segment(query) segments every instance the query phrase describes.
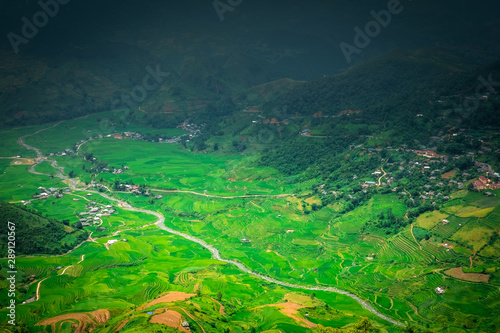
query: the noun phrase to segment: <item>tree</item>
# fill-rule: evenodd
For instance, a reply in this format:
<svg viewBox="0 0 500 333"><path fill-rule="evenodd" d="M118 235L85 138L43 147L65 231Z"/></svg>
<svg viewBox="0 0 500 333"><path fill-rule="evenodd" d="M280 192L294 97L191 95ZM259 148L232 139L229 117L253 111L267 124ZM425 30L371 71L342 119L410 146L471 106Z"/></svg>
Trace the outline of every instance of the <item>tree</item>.
<svg viewBox="0 0 500 333"><path fill-rule="evenodd" d="M74 170L72 170L69 172L69 176L70 178L74 178L75 177L75 173Z"/></svg>
<svg viewBox="0 0 500 333"><path fill-rule="evenodd" d="M218 291L217 293L217 297L216 297L218 301L221 301L222 297L222 295L221 291Z"/></svg>
<svg viewBox="0 0 500 333"><path fill-rule="evenodd" d="M338 329L329 327L324 327L324 326L320 324L319 323L315 332L320 333L339 333L342 332Z"/></svg>
<svg viewBox="0 0 500 333"><path fill-rule="evenodd" d="M373 326L369 319L365 317L363 317L361 321L355 325L355 332L363 333L374 332L379 332L379 330L373 327Z"/></svg>
<svg viewBox="0 0 500 333"><path fill-rule="evenodd" d="M93 161L94 155L93 157L93 153L89 153L87 152L83 154L85 159L85 160L89 161Z"/></svg>

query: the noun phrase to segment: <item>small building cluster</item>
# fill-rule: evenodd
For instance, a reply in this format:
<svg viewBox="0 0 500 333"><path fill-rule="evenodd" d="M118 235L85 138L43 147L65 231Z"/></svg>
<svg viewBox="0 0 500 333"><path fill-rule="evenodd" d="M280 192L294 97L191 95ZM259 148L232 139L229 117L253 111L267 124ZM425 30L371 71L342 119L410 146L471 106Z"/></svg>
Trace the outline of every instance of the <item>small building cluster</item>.
<svg viewBox="0 0 500 333"><path fill-rule="evenodd" d="M116 243L120 241L119 240L113 239L109 240L108 240L106 244L108 245L108 246ZM122 239L122 242L128 242L128 239Z"/></svg>
<svg viewBox="0 0 500 333"><path fill-rule="evenodd" d="M366 181L362 184L362 188L365 189L369 187L375 186L377 183L373 181Z"/></svg>
<svg viewBox="0 0 500 333"><path fill-rule="evenodd" d="M436 287L435 290L436 293L439 294L443 294L447 291L443 288L441 287Z"/></svg>
<svg viewBox="0 0 500 333"><path fill-rule="evenodd" d="M47 189L44 187L38 187L38 189L41 193L33 195L33 199L46 199L51 196L55 198L63 198L63 192L69 192L69 188L61 189L51 188ZM24 203L26 204L30 202L29 201Z"/></svg>
<svg viewBox="0 0 500 333"><path fill-rule="evenodd" d="M162 143L179 143L181 140L181 136L175 136L171 138L159 138L159 142Z"/></svg>
<svg viewBox="0 0 500 333"><path fill-rule="evenodd" d="M50 153L49 156L65 156L74 154L74 150L70 149L64 149L66 150L54 153Z"/></svg>
<svg viewBox="0 0 500 333"><path fill-rule="evenodd" d="M125 170L126 171L131 169L127 166L123 166L122 168L114 168L116 167L108 168L103 168L101 171L101 172L106 173L118 174L122 174Z"/></svg>
<svg viewBox="0 0 500 333"><path fill-rule="evenodd" d="M302 130L299 134L303 136L308 136L312 135L312 131L309 129L306 129Z"/></svg>
<svg viewBox="0 0 500 333"><path fill-rule="evenodd" d="M417 155L431 159L441 159L448 160L448 156L444 155L437 154L434 150L430 149L425 149L427 150L414 150L414 151Z"/></svg>
<svg viewBox="0 0 500 333"><path fill-rule="evenodd" d="M122 132L124 133L119 133L109 134L105 136L108 137L112 137L116 139L129 139L142 140L143 138L142 134L135 132ZM98 137L93 137L96 138L102 138L102 136L96 136Z"/></svg>
<svg viewBox="0 0 500 333"><path fill-rule="evenodd" d="M193 138L201 134L201 130L206 126L206 124L202 124L200 125L192 123L189 123L186 121L176 127L182 129L185 131L189 133L189 138ZM179 137L172 137L172 138L165 141L163 142L172 143L178 142L180 141L182 136L177 136Z"/></svg>
<svg viewBox="0 0 500 333"><path fill-rule="evenodd" d="M101 216L109 216L116 212L111 205L101 206L98 205L94 202L92 202L84 208L89 211L81 212L78 214L79 218L79 222L84 226L89 226L93 224L102 224Z"/></svg>
<svg viewBox="0 0 500 333"><path fill-rule="evenodd" d="M476 190L484 190L489 189L493 190L500 189L500 182L493 182L491 179L484 176L480 176L479 179L474 181L473 185Z"/></svg>

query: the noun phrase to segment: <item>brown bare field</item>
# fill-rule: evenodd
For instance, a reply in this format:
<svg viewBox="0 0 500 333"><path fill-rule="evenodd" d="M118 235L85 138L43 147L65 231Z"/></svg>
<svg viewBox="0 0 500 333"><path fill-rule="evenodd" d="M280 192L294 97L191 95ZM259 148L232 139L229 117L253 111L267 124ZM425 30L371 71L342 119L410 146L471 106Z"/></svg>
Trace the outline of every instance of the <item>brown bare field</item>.
<svg viewBox="0 0 500 333"><path fill-rule="evenodd" d="M139 308L140 311L157 304L162 303L168 303L178 301L182 301L191 297L195 296L197 294L188 294L188 293L173 291L175 292L170 292L163 296L162 296Z"/></svg>
<svg viewBox="0 0 500 333"><path fill-rule="evenodd" d="M30 158L15 158L11 163L11 165L31 165L35 163L35 160Z"/></svg>
<svg viewBox="0 0 500 333"><path fill-rule="evenodd" d="M449 179L455 176L456 172L457 171L453 170L451 171L450 171L441 175L441 178L445 179Z"/></svg>
<svg viewBox="0 0 500 333"><path fill-rule="evenodd" d="M157 309L152 313L156 315L159 314L160 314L167 310L167 308L159 308Z"/></svg>
<svg viewBox="0 0 500 333"><path fill-rule="evenodd" d="M114 328L114 332L118 332L120 330L128 323L129 319L126 319L121 322Z"/></svg>
<svg viewBox="0 0 500 333"><path fill-rule="evenodd" d="M75 333L81 333L87 331L91 331L98 325L106 323L110 317L110 312L105 309L101 309L93 312L85 313L76 313L61 315L56 317L45 319L37 323L36 326L51 326L53 332L57 332L56 328L56 324L60 322L69 321L77 321L73 325L75 328ZM59 324L59 329L61 326Z"/></svg>
<svg viewBox="0 0 500 333"><path fill-rule="evenodd" d="M178 312L171 310L166 310L164 313L156 315L153 316L150 320L151 323L156 323L165 325L171 327L175 328L182 332L189 332L188 330L183 327L182 328L181 322L182 324L182 316Z"/></svg>
<svg viewBox="0 0 500 333"><path fill-rule="evenodd" d="M110 318L110 312L106 309L100 309L90 313L95 319L96 320L98 324L103 324L107 322Z"/></svg>
<svg viewBox="0 0 500 333"><path fill-rule="evenodd" d="M457 267L459 268L453 268L446 271L444 273L455 278L467 281L487 283L489 279L490 276L488 274L474 273L464 273L462 267Z"/></svg>
<svg viewBox="0 0 500 333"><path fill-rule="evenodd" d="M303 306L296 303L288 302L284 302L286 303L275 304L263 305L266 307L278 307L280 308L280 312L289 317L297 321L300 325L304 327L313 328L317 327L317 325L307 320L308 319L301 318L297 316L298 312L299 309L308 307L310 306Z"/></svg>

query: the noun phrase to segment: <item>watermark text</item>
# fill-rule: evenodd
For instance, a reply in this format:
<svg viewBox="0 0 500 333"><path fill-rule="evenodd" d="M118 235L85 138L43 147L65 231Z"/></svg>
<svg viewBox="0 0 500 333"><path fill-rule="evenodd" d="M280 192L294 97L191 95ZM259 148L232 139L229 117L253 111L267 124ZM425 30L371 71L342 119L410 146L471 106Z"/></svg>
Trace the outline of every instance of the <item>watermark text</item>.
<svg viewBox="0 0 500 333"><path fill-rule="evenodd" d="M61 5L67 5L71 0L41 0L37 2L41 9L35 13L33 15L31 20L24 16L21 19L23 24L21 28L21 33L20 35L13 32L8 32L7 37L15 53L19 54L19 46L22 44L28 44L29 41L37 36L39 30L47 25L50 19L55 17L58 13Z"/></svg>
<svg viewBox="0 0 500 333"><path fill-rule="evenodd" d="M16 324L16 302L15 298L16 284L16 275L17 273L15 259L16 261L15 242L16 242L15 225L13 222L8 221L8 242L7 246L8 252L8 272L7 270L8 278L7 277L8 285L7 293L8 299L8 305L7 307L8 311L7 315L8 319L8 323L15 326Z"/></svg>

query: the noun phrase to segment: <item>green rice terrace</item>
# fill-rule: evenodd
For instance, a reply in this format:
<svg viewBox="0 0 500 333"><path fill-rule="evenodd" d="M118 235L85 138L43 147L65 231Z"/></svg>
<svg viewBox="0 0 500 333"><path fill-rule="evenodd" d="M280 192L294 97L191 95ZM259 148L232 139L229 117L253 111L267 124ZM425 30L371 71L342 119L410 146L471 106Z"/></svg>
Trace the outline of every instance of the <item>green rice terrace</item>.
<svg viewBox="0 0 500 333"><path fill-rule="evenodd" d="M8 129L0 133L0 199L2 203L2 269L0 273L0 315L7 318L9 280L7 250L7 220L16 224L16 322L28 332L269 332L331 332L338 331L383 332L494 332L500 328L500 208L499 189L480 191L471 186L475 173L459 188L452 184L440 190L449 199L435 203L421 198L424 190L411 187L420 181L406 171L426 156L395 150L380 158L376 151L354 148L340 156L371 168L369 173L346 177L333 187L321 178L294 177L269 164L261 163L258 154L241 154L237 151L190 151L190 128L155 129L142 125L117 121L121 113L114 111L43 125ZM433 172L432 186L452 180L458 168ZM54 239L52 248L32 247L23 254L20 244L35 244L42 239ZM388 177L401 173L397 191L385 184ZM416 209L415 199L425 203L426 210ZM3 321L0 330L14 332ZM219 141L233 149L230 142L221 136ZM309 143L322 138L299 138Z"/></svg>

